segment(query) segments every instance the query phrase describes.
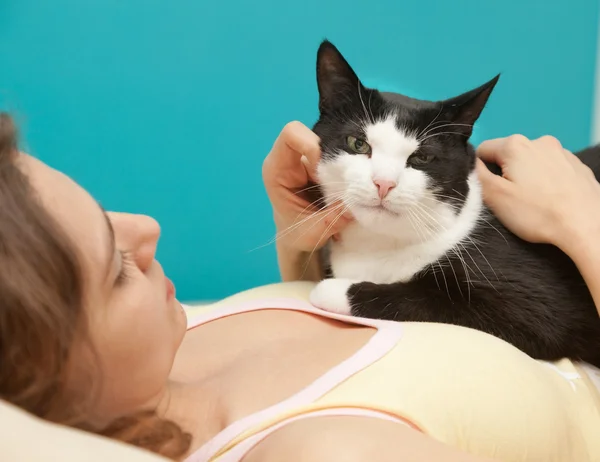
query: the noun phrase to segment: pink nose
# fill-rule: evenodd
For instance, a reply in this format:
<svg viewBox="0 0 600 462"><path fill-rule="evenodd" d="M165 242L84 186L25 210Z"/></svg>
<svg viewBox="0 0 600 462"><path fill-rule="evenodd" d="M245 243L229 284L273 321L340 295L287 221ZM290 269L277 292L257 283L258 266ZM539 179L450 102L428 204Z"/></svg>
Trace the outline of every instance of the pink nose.
<svg viewBox="0 0 600 462"><path fill-rule="evenodd" d="M388 194L391 190L397 186L397 183L389 180L384 180L374 179L373 182L377 188L380 199L383 200Z"/></svg>

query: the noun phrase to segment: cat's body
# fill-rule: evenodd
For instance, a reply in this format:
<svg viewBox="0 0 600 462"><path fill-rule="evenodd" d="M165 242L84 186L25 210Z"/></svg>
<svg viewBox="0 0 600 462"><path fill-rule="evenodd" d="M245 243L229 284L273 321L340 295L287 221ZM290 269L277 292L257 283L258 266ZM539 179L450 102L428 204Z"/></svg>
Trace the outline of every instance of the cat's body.
<svg viewBox="0 0 600 462"><path fill-rule="evenodd" d="M340 211L350 211L357 219L328 247L328 258L333 278L322 281L310 296L314 304L326 310L366 317L404 321L442 322L478 329L504 339L535 358L551 360L567 357L600 366L600 320L587 286L572 261L555 246L526 243L509 232L484 206L478 181L474 171L475 154L467 139L497 80L456 98L438 103L420 101L394 94L384 94L365 88L333 46L325 41L319 52L318 68L321 117L314 129L321 139L323 153L318 172L325 203L343 201ZM600 149L592 148L581 153L581 157L600 177Z"/></svg>

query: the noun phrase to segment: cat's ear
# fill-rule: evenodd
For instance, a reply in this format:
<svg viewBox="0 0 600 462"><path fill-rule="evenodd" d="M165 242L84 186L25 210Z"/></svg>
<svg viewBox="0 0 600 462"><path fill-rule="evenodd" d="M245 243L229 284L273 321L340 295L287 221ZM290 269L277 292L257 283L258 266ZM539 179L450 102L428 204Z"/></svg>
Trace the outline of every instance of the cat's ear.
<svg viewBox="0 0 600 462"><path fill-rule="evenodd" d="M346 102L360 96L360 92L365 90L358 78L356 74L340 52L333 44L326 40L320 45L317 55L317 81L319 93L319 108L321 112L325 112L336 107L341 103Z"/></svg>
<svg viewBox="0 0 600 462"><path fill-rule="evenodd" d="M457 125L452 127L453 131L459 132L468 137L472 135L473 126L479 117L499 79L499 74L491 80L477 88L453 98L442 101L444 115Z"/></svg>

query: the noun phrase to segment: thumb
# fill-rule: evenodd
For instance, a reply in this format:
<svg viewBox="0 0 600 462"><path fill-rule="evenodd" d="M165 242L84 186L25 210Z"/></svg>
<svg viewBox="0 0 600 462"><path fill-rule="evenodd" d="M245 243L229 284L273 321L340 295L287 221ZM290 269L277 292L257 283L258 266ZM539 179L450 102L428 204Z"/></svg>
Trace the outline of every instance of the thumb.
<svg viewBox="0 0 600 462"><path fill-rule="evenodd" d="M284 154L279 161L281 169L295 168L298 157L305 168L310 178L315 180L316 176L316 168L321 156L320 143L319 137L311 130L303 124L299 122L290 122L284 128L275 143L273 150L274 152Z"/></svg>
<svg viewBox="0 0 600 462"><path fill-rule="evenodd" d="M504 157L505 153L503 148L505 147L506 143L506 138L498 138L496 139L486 140L479 145L476 151L478 157L489 163L494 163L500 166L502 166L504 162Z"/></svg>

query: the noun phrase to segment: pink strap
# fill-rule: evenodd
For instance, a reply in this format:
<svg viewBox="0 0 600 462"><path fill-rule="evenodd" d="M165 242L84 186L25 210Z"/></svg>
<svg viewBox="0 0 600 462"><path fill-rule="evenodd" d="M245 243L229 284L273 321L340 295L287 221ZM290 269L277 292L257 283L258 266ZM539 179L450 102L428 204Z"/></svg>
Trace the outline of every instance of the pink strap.
<svg viewBox="0 0 600 462"><path fill-rule="evenodd" d="M389 352L398 342L402 334L400 323L359 318L329 313L315 308L311 305L296 299L263 299L243 303L239 305L224 307L213 312L205 313L193 319L188 323L189 329L228 316L240 313L268 309L285 309L312 313L325 317L360 325L364 325L377 328L377 332L372 336L366 344L349 358L328 371L319 378L292 396L274 405L238 420L227 427L187 458L185 462L204 462L210 460L227 444L236 437L250 428L284 413L292 409L309 405L358 372L369 366Z"/></svg>
<svg viewBox="0 0 600 462"><path fill-rule="evenodd" d="M390 421L402 424L406 426L411 426L403 420L385 413L368 409L356 408L334 408L311 412L289 418L248 438L235 446L224 454L219 460L219 462L239 462L258 444L277 430L291 423L309 418L315 418L327 416L348 416L376 418Z"/></svg>
<svg viewBox="0 0 600 462"><path fill-rule="evenodd" d="M323 317L337 320L353 324L377 328L390 325L397 326L400 324L391 321L362 318L332 313L316 308L307 302L298 299L290 298L268 298L248 301L233 305L224 305L208 312L199 314L188 319L188 330L210 322L216 320L237 314L268 309L288 310L305 312L317 315Z"/></svg>

